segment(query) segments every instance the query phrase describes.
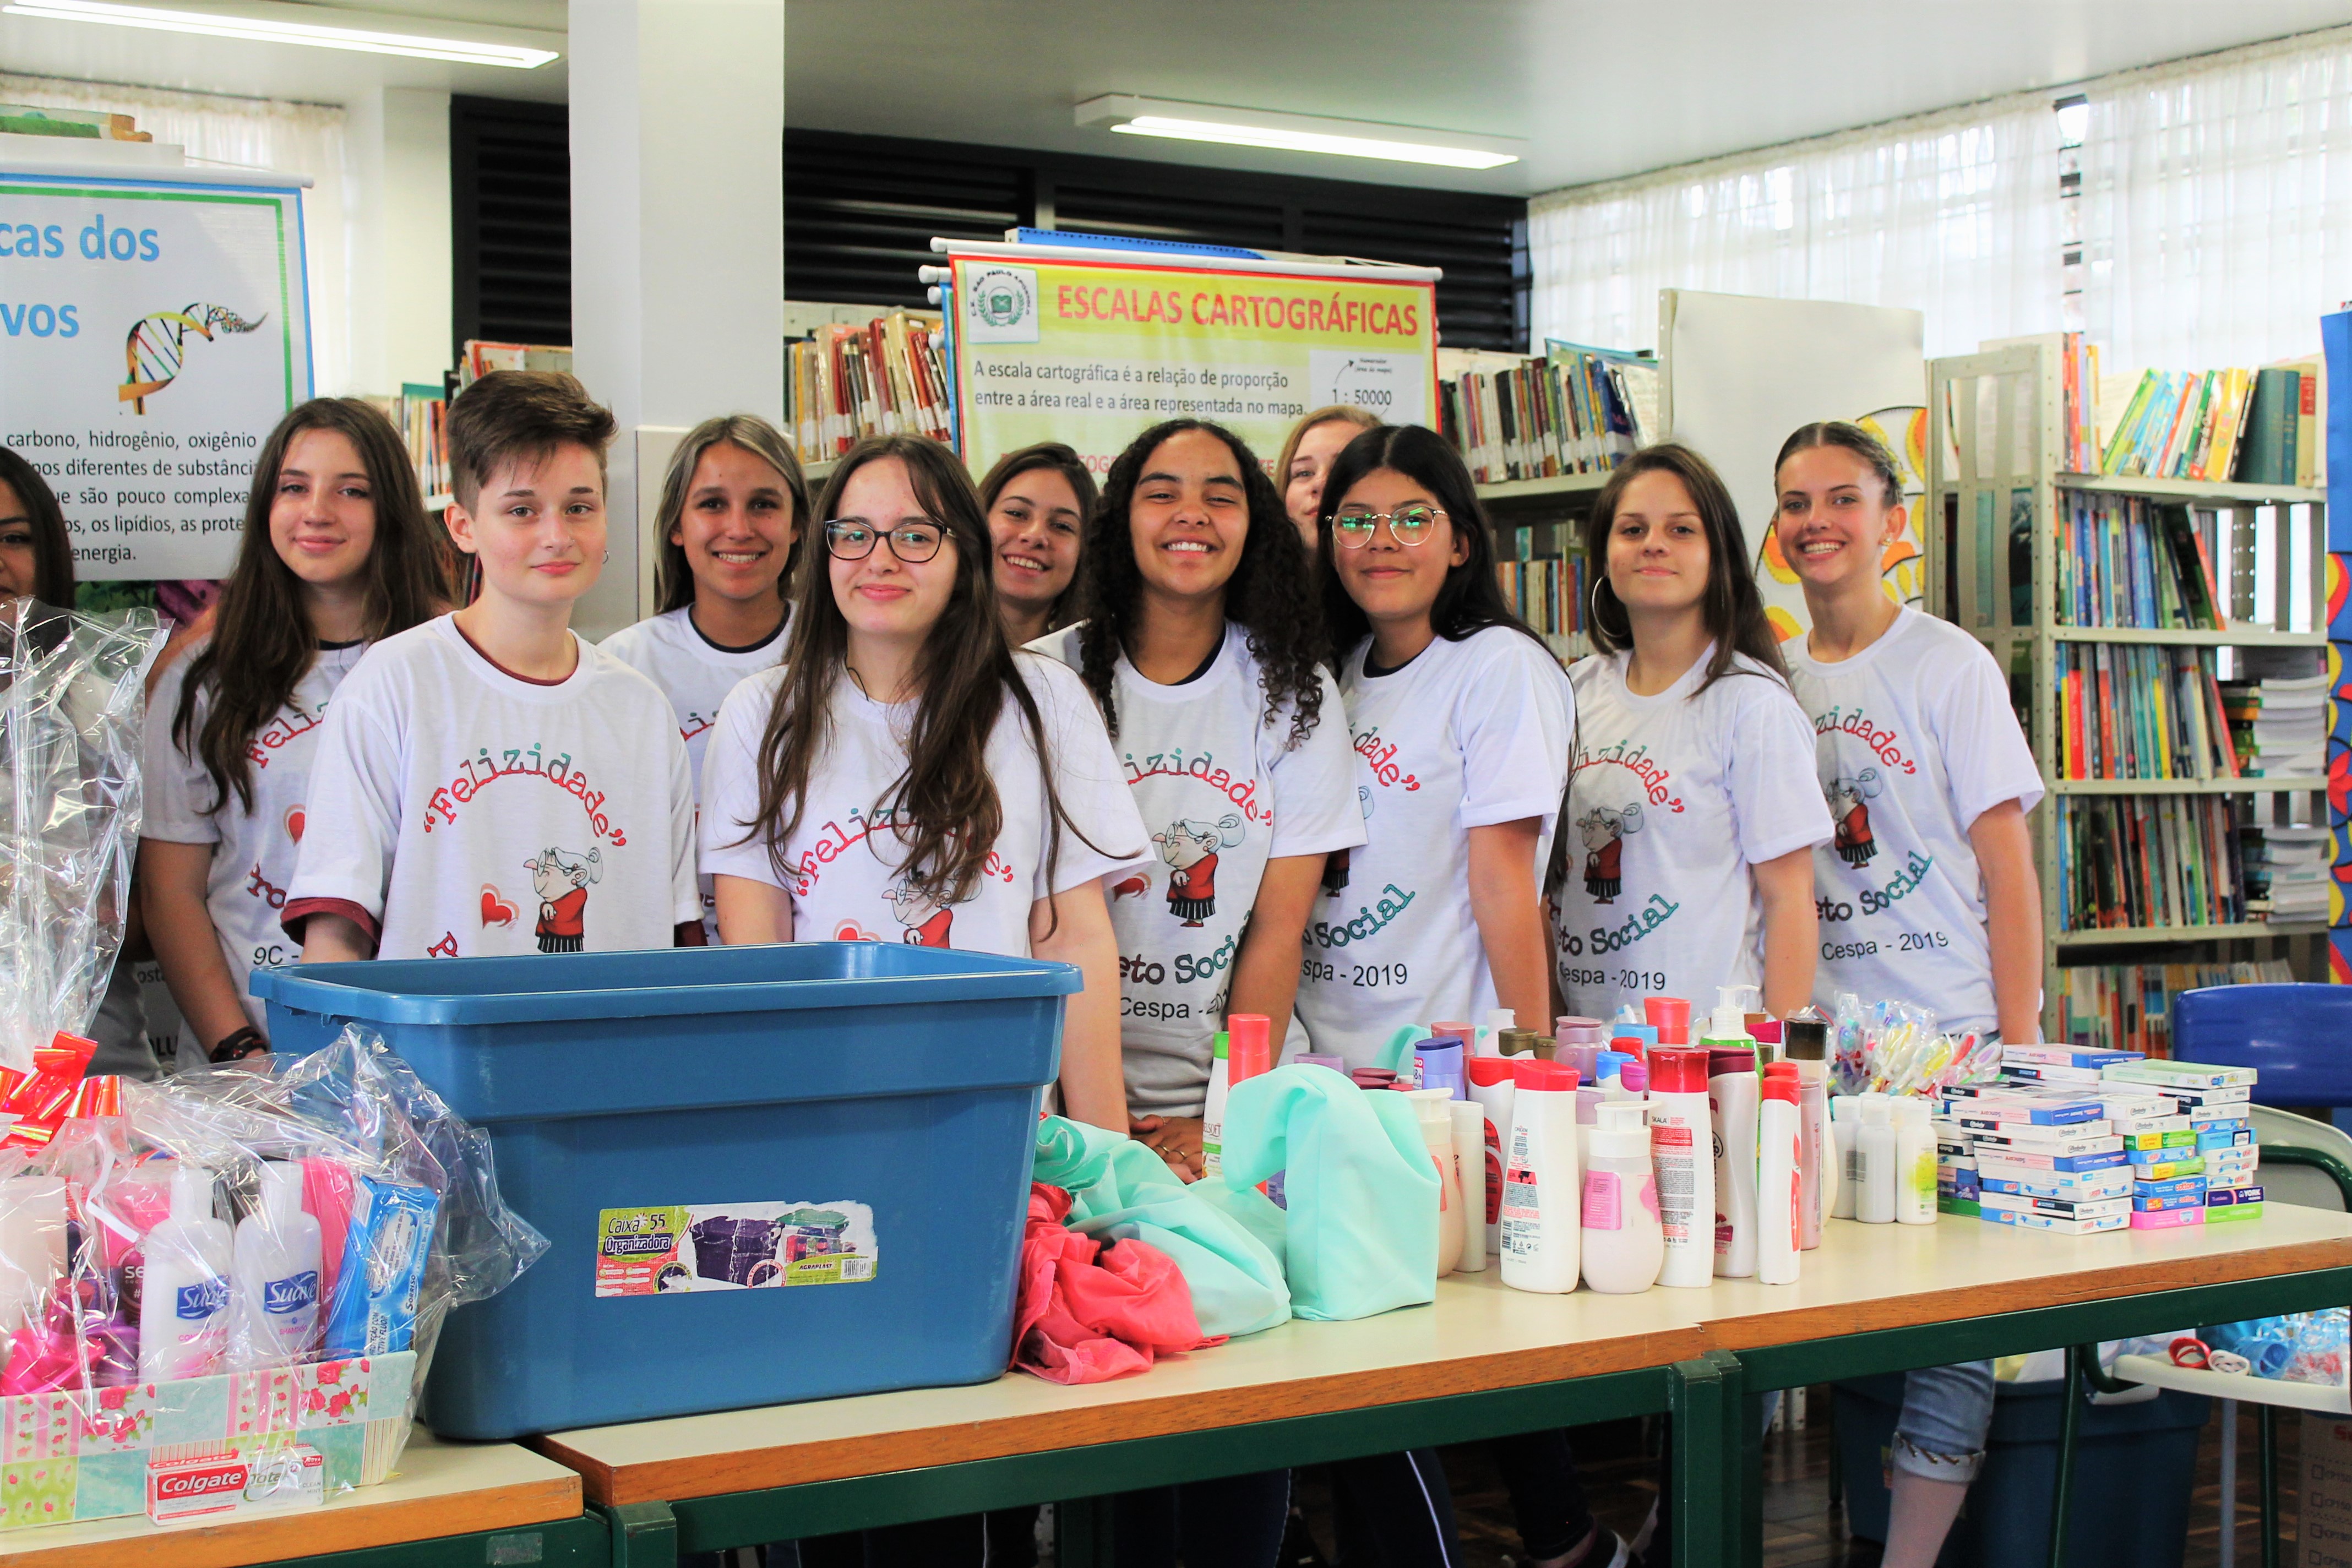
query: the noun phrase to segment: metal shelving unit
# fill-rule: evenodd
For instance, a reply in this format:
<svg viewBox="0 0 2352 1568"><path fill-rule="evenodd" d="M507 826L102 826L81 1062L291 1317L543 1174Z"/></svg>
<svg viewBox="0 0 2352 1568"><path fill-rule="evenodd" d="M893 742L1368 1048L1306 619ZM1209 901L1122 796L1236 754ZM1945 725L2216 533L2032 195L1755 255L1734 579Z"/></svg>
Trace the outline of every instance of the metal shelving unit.
<svg viewBox="0 0 2352 1568"><path fill-rule="evenodd" d="M2012 680L2022 673L2031 694L2027 731L2049 793L2032 821L2045 916L2043 1027L2055 1029L2059 957L2095 950L2115 962L2147 957L2137 950L2209 943L2219 960L2286 955L2306 979L2324 976L2325 921L2056 930L2062 908L2053 827L2060 796L2233 796L2250 821L2326 823L2324 777L2138 780L2063 780L2053 775L2059 713L2053 673L2060 643L2261 648L2326 647L2325 491L2294 487L2062 473L2056 466L2064 449L2061 347L2055 336L1929 364L1930 458L1926 600L1984 643ZM2065 491L2159 498L2221 514L2224 558L2214 563L2228 629L2200 631L2061 625L2057 618L2056 515ZM2014 614L2012 564L2021 555L2031 572L2026 615ZM2273 624L2251 624L2262 598L2269 598ZM2257 583L2257 564L2267 564L2269 581Z"/></svg>
<svg viewBox="0 0 2352 1568"><path fill-rule="evenodd" d="M1570 526L1579 521L1612 475L1606 471L1479 484L1475 488L1497 532L1507 534L1518 529L1551 525ZM1591 652L1589 637L1581 632L1566 635L1547 635L1544 639L1562 664L1571 663ZM1563 554L1570 553L1563 541Z"/></svg>

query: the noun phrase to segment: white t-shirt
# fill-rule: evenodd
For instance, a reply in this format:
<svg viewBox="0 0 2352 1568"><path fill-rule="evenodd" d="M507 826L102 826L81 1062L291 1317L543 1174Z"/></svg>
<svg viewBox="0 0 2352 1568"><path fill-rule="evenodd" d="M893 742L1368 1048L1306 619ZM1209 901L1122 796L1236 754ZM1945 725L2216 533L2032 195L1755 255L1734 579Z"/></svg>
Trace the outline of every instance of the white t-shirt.
<svg viewBox="0 0 2352 1568"><path fill-rule="evenodd" d="M309 820L285 913L290 930L310 912L345 913L376 936L379 957L469 956L671 947L677 925L699 919L694 850L694 800L687 757L664 695L646 678L576 637L576 669L560 683L518 678L488 660L445 616L377 644L346 678L328 718L312 767Z"/></svg>
<svg viewBox="0 0 2352 1568"><path fill-rule="evenodd" d="M836 679L829 703L830 735L812 770L805 808L784 853L790 877L776 870L766 834L743 839L759 799L758 748L786 672L774 668L743 681L722 706L708 757L702 831L704 869L784 888L791 895L796 940L877 940L1028 957L1030 911L1036 900L1147 862L1149 842L1094 704L1075 674L1055 661L1024 652L1014 656L1040 711L1066 823L1049 875L1046 793L1028 727L1008 696L988 742L984 763L999 794L1003 826L972 897L943 909L898 879L901 847L876 808L906 768L905 727L913 718L914 704L885 705L866 698L846 676Z"/></svg>
<svg viewBox="0 0 2352 1568"><path fill-rule="evenodd" d="M1906 606L1882 637L1843 661L1824 664L1807 656L1801 637L1784 645L1795 693L1816 734L1818 777L1836 828L1834 840L1815 851L1815 873L1822 946L1814 995L1826 1011L1841 990L1931 1007L1945 1026L1990 1032L1997 1026L1982 878L1968 829L1986 809L2016 799L2029 813L2045 793L2039 771L2011 708L2004 677L1989 651L1964 630Z"/></svg>
<svg viewBox="0 0 2352 1568"><path fill-rule="evenodd" d="M1674 685L1654 696L1635 696L1625 685L1626 653L1586 658L1571 668L1580 723L1568 794L1564 879L1550 889L1558 978L1570 1013L1605 1019L1650 994L1680 996L1702 1011L1713 1005L1717 985L1762 984L1762 906L1750 867L1829 839L1832 826L1813 776L1812 736L1782 681L1745 655L1702 692L1712 645Z"/></svg>
<svg viewBox="0 0 2352 1568"><path fill-rule="evenodd" d="M1438 638L1401 669L1367 676L1370 637L1347 656L1340 676L1368 841L1330 868L1307 929L1297 1008L1318 1052L1340 1055L1352 1066L1368 1063L1398 1026L1445 1020L1482 1021L1498 1001L1468 894L1468 829L1530 818L1540 820L1531 870L1538 888L1561 799L1576 702L1559 663L1533 639L1514 628L1492 626L1457 642Z"/></svg>
<svg viewBox="0 0 2352 1568"><path fill-rule="evenodd" d="M700 797L703 756L709 734L724 700L743 679L780 663L787 645L790 615L771 637L750 648L723 648L706 638L692 623L688 606L642 620L615 633L599 645L601 650L648 677L669 698L687 752L698 801ZM717 942L715 907L708 872L699 878L707 939Z"/></svg>
<svg viewBox="0 0 2352 1568"><path fill-rule="evenodd" d="M157 683L142 739L143 803L141 837L177 844L214 846L205 901L244 1008L256 1027L263 1025L265 1009L248 992L249 973L299 961L299 945L287 937L279 923L307 821L306 795L329 701L367 649L363 643L320 649L283 708L254 735L247 750L254 808L243 812L232 789L225 811L214 812L218 796L206 768L190 756L210 710L209 693L200 689L192 716L187 752L174 743L172 733L189 668L211 639L205 636L183 649ZM213 1044L194 1041L184 1026L183 1043Z"/></svg>
<svg viewBox="0 0 2352 1568"><path fill-rule="evenodd" d="M1120 729L1114 744L1158 858L1108 889L1121 958L1121 1044L1129 1111L1187 1117L1202 1113L1215 1031L1227 1009L1232 970L1268 859L1360 846L1366 840L1342 697L1327 674L1317 727L1294 746L1290 742L1294 709L1286 702L1268 722L1261 672L1244 629L1229 622L1223 642L1204 674L1167 687L1143 678L1123 655L1115 665L1115 697ZM1032 648L1078 668L1080 627L1073 626L1039 639Z"/></svg>

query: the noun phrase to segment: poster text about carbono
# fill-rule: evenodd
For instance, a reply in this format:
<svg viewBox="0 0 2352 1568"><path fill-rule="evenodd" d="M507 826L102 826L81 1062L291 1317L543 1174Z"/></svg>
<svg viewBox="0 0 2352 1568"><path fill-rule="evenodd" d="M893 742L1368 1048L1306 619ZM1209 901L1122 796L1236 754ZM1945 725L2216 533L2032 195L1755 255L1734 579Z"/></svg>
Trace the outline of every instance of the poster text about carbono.
<svg viewBox="0 0 2352 1568"><path fill-rule="evenodd" d="M57 492L79 563L127 564L139 541L161 535L235 536L243 527L257 437L245 431L163 432L92 429L78 432L37 430L0 431L0 442L18 451Z"/></svg>

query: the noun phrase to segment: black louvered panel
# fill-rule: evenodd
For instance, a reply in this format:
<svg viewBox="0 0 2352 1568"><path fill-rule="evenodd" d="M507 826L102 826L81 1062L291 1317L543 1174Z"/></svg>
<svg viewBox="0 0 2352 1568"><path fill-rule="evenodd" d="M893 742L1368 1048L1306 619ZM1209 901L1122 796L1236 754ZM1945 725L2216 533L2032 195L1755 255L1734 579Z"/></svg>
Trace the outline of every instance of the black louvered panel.
<svg viewBox="0 0 2352 1568"><path fill-rule="evenodd" d="M563 344L572 341L569 113L563 105L456 97L451 103L455 339Z"/></svg>
<svg viewBox="0 0 2352 1568"><path fill-rule="evenodd" d="M1284 204L1278 196L1261 192L1212 192L1186 188L1190 182L1138 179L1111 182L1060 175L1055 179L1055 227L1169 243L1212 244L1255 249L1286 249ZM1139 165L1159 174L1165 165Z"/></svg>
<svg viewBox="0 0 2352 1568"><path fill-rule="evenodd" d="M919 305L926 301L918 269L939 261L928 244L933 237L994 241L1028 219L1025 172L984 152L979 155L945 144L793 130L787 132L785 150L785 266L787 296L806 300Z"/></svg>
<svg viewBox="0 0 2352 1568"><path fill-rule="evenodd" d="M1496 211L1490 202L1450 211L1440 193L1412 192L1421 202L1379 209L1371 205L1308 204L1301 215L1302 247L1315 253L1363 257L1399 264L1438 267L1445 273L1436 290L1442 340L1449 347L1521 351L1525 347L1523 255L1514 247L1513 215Z"/></svg>

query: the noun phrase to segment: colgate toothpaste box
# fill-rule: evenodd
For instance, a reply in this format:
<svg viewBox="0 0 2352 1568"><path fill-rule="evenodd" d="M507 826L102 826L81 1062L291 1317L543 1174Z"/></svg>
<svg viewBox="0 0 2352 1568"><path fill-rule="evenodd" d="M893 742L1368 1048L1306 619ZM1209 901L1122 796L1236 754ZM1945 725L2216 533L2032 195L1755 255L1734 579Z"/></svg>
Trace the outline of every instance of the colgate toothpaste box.
<svg viewBox="0 0 2352 1568"><path fill-rule="evenodd" d="M151 1461L147 1478L147 1512L152 1521L163 1524L320 1506L324 1500L324 1459L314 1447L297 1446L241 1454L231 1452L176 1459Z"/></svg>

